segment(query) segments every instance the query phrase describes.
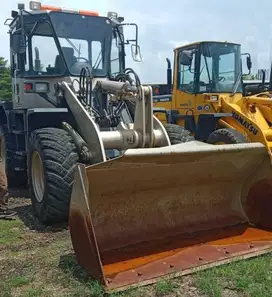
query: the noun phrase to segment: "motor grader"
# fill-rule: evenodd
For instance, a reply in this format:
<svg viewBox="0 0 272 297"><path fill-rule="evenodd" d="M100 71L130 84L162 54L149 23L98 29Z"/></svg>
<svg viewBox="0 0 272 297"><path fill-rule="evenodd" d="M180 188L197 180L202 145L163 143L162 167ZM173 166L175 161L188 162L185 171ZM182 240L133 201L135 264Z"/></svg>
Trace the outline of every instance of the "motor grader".
<svg viewBox="0 0 272 297"><path fill-rule="evenodd" d="M267 213L271 197L269 190L272 178L270 161L265 146L260 143L247 143L217 146L184 138L183 130L176 125L164 126L153 114L152 87L142 85L138 76L133 69L125 67L125 51L127 42L132 45L132 54L137 61L140 52L137 35L132 41L126 41L122 29L125 25L124 20L115 13L111 13L106 17L84 10L74 11L48 6L32 1L28 12L20 3L18 11L13 11L11 19L6 22L10 27L11 68L13 95L11 103L1 105L1 145L9 180L25 182L26 177L35 216L45 225L68 219L72 242L78 262L109 291L122 290L130 286L145 285L156 281L165 275L173 277L224 263L272 251L272 233L266 229L271 227L271 213Z"/></svg>

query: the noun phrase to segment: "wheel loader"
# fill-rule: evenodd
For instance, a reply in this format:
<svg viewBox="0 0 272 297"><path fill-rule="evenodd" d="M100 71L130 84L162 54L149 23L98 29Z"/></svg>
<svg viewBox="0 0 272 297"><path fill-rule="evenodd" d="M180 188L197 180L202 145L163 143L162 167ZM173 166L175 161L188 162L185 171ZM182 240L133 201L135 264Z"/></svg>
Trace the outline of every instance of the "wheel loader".
<svg viewBox="0 0 272 297"><path fill-rule="evenodd" d="M72 243L78 263L86 269L91 277L100 282L107 291L119 291L131 287L153 283L163 277L175 277L229 262L270 252L272 248L271 215L268 211L271 204L270 186L272 177L270 160L265 145L258 143L226 144L218 147L185 137L184 129L177 125L164 125L153 114L152 87L142 85L139 77L132 68L125 68L125 50L128 43L132 46L132 55L136 61L141 61L137 35L137 24L125 24L123 19L112 11L107 17L85 10L72 11L31 1L29 11L21 4L6 23L10 27L11 68L13 95L11 103L1 105L1 143L9 180L27 182L35 215L43 224L51 224L68 219ZM126 41L123 30L124 25L131 25L136 28L135 39Z"/></svg>
<svg viewBox="0 0 272 297"><path fill-rule="evenodd" d="M172 88L172 95L154 96L154 108L155 114L161 121L179 125L185 128L188 135L193 136L197 140L212 144L230 144L252 142L262 142L266 147L271 157L272 139L270 126L272 122L272 96L268 90L272 90L272 78L268 87L263 76L262 83L248 84L243 84L241 44L226 42L204 41L206 42L198 42L179 47L174 50L175 67L174 72L173 89L172 85L172 71L169 59L167 59L168 66L167 73L168 94ZM250 74L252 64L250 54L246 53L246 63Z"/></svg>

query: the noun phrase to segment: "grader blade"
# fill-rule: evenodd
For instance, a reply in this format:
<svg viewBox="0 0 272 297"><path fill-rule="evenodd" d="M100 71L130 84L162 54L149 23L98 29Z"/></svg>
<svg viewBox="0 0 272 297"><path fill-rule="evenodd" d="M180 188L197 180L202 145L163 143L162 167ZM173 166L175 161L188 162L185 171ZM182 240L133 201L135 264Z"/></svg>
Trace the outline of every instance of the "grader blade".
<svg viewBox="0 0 272 297"><path fill-rule="evenodd" d="M100 281L108 291L120 291L132 286L146 285L155 282L163 276L174 277L241 259L272 252L272 177L271 164L265 147L258 143L214 146L196 142L191 142L162 148L127 150L122 157L102 163L87 167L82 164L77 166L71 202L69 222L72 242L78 262L88 271L91 277Z"/></svg>

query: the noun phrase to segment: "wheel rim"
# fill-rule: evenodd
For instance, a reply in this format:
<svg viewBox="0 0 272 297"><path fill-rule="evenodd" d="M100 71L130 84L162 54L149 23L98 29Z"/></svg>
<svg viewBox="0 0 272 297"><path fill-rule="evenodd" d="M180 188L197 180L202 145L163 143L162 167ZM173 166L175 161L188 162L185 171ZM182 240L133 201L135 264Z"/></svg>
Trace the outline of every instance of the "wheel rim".
<svg viewBox="0 0 272 297"><path fill-rule="evenodd" d="M1 151L0 156L1 157L4 168L6 168L6 147L4 137L1 137L1 149L0 147Z"/></svg>
<svg viewBox="0 0 272 297"><path fill-rule="evenodd" d="M32 156L32 166L31 170L32 180L32 184L35 196L38 202L42 202L44 194L44 175L43 164L40 155L37 151L33 151Z"/></svg>

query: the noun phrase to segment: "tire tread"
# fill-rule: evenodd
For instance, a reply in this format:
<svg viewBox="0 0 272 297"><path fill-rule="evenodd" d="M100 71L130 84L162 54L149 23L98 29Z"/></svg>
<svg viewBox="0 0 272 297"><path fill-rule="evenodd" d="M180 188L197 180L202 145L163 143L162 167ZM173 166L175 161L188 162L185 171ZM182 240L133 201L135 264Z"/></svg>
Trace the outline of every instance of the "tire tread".
<svg viewBox="0 0 272 297"><path fill-rule="evenodd" d="M244 143L248 142L246 136L242 134L238 131L234 129L228 128L224 128L216 130L209 135L207 142L211 144L215 144L217 142L222 142L228 144L233 144Z"/></svg>
<svg viewBox="0 0 272 297"><path fill-rule="evenodd" d="M184 127L174 124L167 124L164 126L166 130L170 139L170 141L172 145L182 143L193 141L196 139L191 135L190 131L186 130Z"/></svg>
<svg viewBox="0 0 272 297"><path fill-rule="evenodd" d="M78 156L75 144L74 144L70 135L65 130L56 128L42 128L32 132L29 139L29 156L28 161L29 165L28 172L32 203L36 214L41 222L49 224L65 221L67 220L69 212L69 208L73 182L75 169L78 160ZM34 149L39 152L43 162L45 183L45 194L42 203L40 203L36 200L31 179L31 155Z"/></svg>

